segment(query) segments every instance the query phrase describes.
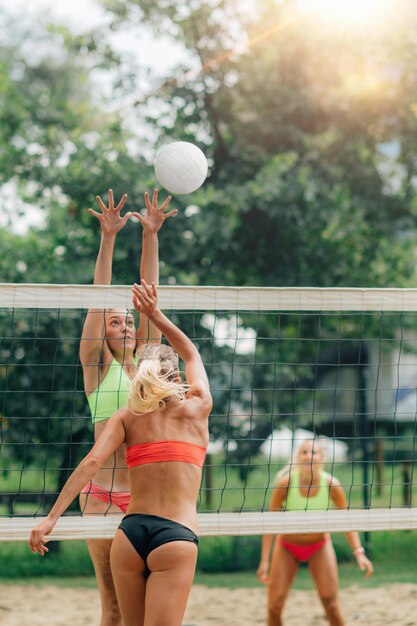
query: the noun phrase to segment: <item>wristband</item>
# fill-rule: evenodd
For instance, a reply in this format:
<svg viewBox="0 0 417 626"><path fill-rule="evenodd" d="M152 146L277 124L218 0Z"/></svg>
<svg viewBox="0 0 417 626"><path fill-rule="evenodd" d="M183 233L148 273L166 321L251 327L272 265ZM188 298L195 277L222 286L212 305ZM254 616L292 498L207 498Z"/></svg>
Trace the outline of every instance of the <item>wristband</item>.
<svg viewBox="0 0 417 626"><path fill-rule="evenodd" d="M356 556L359 554L364 554L365 552L365 550L363 546L359 546L353 550L353 555Z"/></svg>

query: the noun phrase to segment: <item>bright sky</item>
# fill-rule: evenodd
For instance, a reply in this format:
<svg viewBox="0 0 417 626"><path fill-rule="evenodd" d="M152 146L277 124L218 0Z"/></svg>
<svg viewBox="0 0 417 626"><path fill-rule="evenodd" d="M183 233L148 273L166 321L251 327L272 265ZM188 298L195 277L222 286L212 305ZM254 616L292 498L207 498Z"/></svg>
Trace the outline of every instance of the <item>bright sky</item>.
<svg viewBox="0 0 417 626"><path fill-rule="evenodd" d="M74 31L82 31L92 27L102 28L104 34L117 51L133 54L142 67L150 67L152 80L162 76L169 76L173 67L187 58L183 47L167 37L155 37L149 28L139 27L132 29L124 28L122 32L112 34L108 29L109 17L96 0L0 0L0 13L2 9L25 22L36 21L40 17L45 21L67 24ZM323 17L342 24L351 26L376 24L377 18L387 17L387 11L398 0L299 0L299 6L311 12L319 18ZM7 194L3 194L3 201L0 205L0 227L5 225L6 196L11 206L15 206L17 200L14 189L10 188ZM125 116L126 123L137 126L139 122L134 116L134 112L127 102ZM29 221L27 217L21 221L14 219L14 230L26 229ZM140 85L141 89L147 92L147 85ZM35 214L31 212L34 220L36 220Z"/></svg>
<svg viewBox="0 0 417 626"><path fill-rule="evenodd" d="M68 24L74 30L81 30L102 25L104 29L108 23L108 18L100 5L94 0L0 0L0 9L4 8L13 15L36 18L40 13L52 22ZM151 67L157 76L168 73L170 68L185 58L182 46L176 45L171 39L160 37L156 40L147 29L143 28L134 32L126 32L112 35L111 40L118 50L133 53L139 58L141 64Z"/></svg>
<svg viewBox="0 0 417 626"><path fill-rule="evenodd" d="M168 38L159 37L156 39L149 30L143 27L135 30L125 30L121 33L110 33L107 29L109 18L96 0L0 0L0 11L5 9L7 13L29 24L40 19L54 23L67 24L73 32L82 31L92 27L102 27L104 33L117 51L134 54L142 66L151 68L153 78L169 75L171 68L186 58L183 48ZM0 199L0 227L10 226L15 233L24 234L30 225L41 225L44 220L44 213L35 207L26 205L18 198L15 185L11 182L2 186L2 195ZM19 217L16 212L16 206L24 213ZM14 217L9 225L10 216ZM132 124L137 122L134 118Z"/></svg>
<svg viewBox="0 0 417 626"><path fill-rule="evenodd" d="M353 25L358 24L375 23L380 18L385 16L388 11L394 6L394 0L304 0L305 7L310 7L313 11L326 17L331 20L336 20Z"/></svg>

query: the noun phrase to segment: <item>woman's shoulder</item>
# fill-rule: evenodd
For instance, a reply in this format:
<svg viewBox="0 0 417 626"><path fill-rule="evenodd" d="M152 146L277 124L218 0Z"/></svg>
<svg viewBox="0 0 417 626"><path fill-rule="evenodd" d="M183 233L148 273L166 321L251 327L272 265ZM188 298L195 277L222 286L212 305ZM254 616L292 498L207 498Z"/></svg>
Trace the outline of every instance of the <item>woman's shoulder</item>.
<svg viewBox="0 0 417 626"><path fill-rule="evenodd" d="M180 408L184 415L193 419L202 419L206 420L210 414L212 409L212 399L210 394L205 394L193 393L189 391L181 403Z"/></svg>
<svg viewBox="0 0 417 626"><path fill-rule="evenodd" d="M114 412L111 419L125 421L132 413L128 407L124 406L126 407L121 407L121 408Z"/></svg>
<svg viewBox="0 0 417 626"><path fill-rule="evenodd" d="M290 469L287 470L279 472L278 473L275 478L273 486L276 488L285 488L289 487L291 478L291 473Z"/></svg>
<svg viewBox="0 0 417 626"><path fill-rule="evenodd" d="M326 482L329 488L330 487L340 487L341 485L340 481L333 475L327 472L323 471L322 470L321 474L323 478Z"/></svg>

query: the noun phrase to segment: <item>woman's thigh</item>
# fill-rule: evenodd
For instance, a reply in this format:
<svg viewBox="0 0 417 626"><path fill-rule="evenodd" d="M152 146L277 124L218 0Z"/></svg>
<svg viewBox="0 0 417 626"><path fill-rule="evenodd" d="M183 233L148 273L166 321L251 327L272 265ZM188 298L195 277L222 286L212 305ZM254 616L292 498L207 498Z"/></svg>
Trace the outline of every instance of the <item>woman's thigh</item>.
<svg viewBox="0 0 417 626"><path fill-rule="evenodd" d="M295 557L283 548L278 537L277 537L273 551L271 561L269 575L269 589L268 587L269 605L280 598L283 603L287 595L298 570L298 562Z"/></svg>
<svg viewBox="0 0 417 626"><path fill-rule="evenodd" d="M193 542L183 541L174 541L164 544L153 550L147 558L147 563L150 573L146 588L145 613L145 626L151 626L162 624L166 626L180 626L182 621L194 577L197 559L197 547Z"/></svg>
<svg viewBox="0 0 417 626"><path fill-rule="evenodd" d="M144 624L146 579L145 575L146 565L122 530L118 530L113 540L110 555L110 563L118 601L122 616L124 626L141 626Z"/></svg>
<svg viewBox="0 0 417 626"><path fill-rule="evenodd" d="M328 540L321 549L314 554L309 561L309 566L311 574L314 580L319 594L321 598L333 596L338 592L339 581L338 576L337 560L332 542Z"/></svg>

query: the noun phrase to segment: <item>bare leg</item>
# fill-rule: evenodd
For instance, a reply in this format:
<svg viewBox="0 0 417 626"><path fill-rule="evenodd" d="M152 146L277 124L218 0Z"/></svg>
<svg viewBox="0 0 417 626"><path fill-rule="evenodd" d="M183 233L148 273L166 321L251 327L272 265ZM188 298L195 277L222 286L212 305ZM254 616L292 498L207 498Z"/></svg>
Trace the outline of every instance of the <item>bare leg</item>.
<svg viewBox="0 0 417 626"><path fill-rule="evenodd" d="M282 547L277 537L271 561L269 576L268 595L268 626L282 626L282 613L289 590L297 572L298 568L298 562L293 556Z"/></svg>
<svg viewBox="0 0 417 626"><path fill-rule="evenodd" d="M100 595L102 615L101 614L100 626L122 626L122 620L117 600L115 588L110 566L110 551L113 540L97 540L87 540L87 544L94 567L98 587ZM84 515L92 514L99 515L114 513L120 514L119 508L113 505L111 507L107 504L81 494L80 499L80 506Z"/></svg>
<svg viewBox="0 0 417 626"><path fill-rule="evenodd" d="M309 561L310 572L315 582L320 598L325 610L327 618L331 626L344 626L345 623L341 613L338 594L338 575L336 555L331 541L327 541L324 546L313 555Z"/></svg>
<svg viewBox="0 0 417 626"><path fill-rule="evenodd" d="M117 596L123 619L123 626L143 626L144 622L145 608L145 591L146 587L145 570L145 564L123 531L118 530L114 538L111 551L111 567L116 588Z"/></svg>
<svg viewBox="0 0 417 626"><path fill-rule="evenodd" d="M194 576L197 558L197 547L194 543L185 541L174 541L162 545L151 552L147 560L147 564L151 572L146 585L145 614L144 626L181 626Z"/></svg>

